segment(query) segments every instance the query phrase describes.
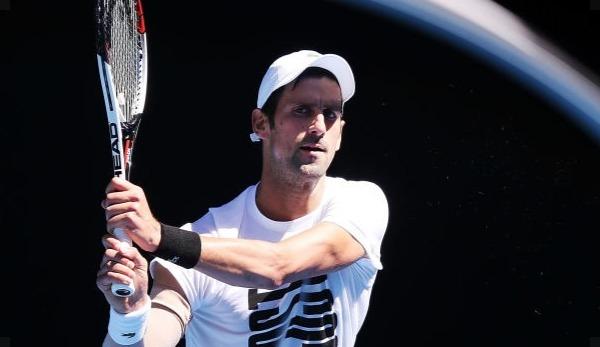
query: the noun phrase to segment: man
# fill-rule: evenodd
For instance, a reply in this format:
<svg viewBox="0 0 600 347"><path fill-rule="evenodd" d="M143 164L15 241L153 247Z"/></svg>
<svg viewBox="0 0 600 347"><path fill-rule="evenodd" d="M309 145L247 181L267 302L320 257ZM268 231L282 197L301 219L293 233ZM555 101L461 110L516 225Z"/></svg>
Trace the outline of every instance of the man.
<svg viewBox="0 0 600 347"><path fill-rule="evenodd" d="M175 346L185 332L186 346L345 346L353 346L358 332L364 320L377 271L381 268L379 249L387 226L388 208L385 196L377 185L364 181L350 181L325 175L340 145L345 122L342 117L344 104L355 93L354 78L349 64L341 56L304 50L280 57L271 64L260 85L256 109L252 113L253 141L262 141L262 171L260 181L223 206L211 209L200 219L179 229L159 223L152 215L143 191L132 183L115 178L108 185L106 198L101 205L106 209L107 229L123 228L139 247L158 256L149 264L154 286L148 296L147 262L134 247L124 247L111 235L103 239L106 250L96 282L111 306L109 329L105 342L106 346L134 343L138 346ZM127 284L132 280L136 290L132 296L124 298L113 295L110 288L113 283Z"/></svg>

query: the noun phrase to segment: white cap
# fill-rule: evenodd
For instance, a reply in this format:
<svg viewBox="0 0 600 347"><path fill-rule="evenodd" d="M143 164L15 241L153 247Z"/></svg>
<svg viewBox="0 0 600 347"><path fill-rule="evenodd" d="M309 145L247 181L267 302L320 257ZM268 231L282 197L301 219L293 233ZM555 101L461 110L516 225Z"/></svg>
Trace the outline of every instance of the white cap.
<svg viewBox="0 0 600 347"><path fill-rule="evenodd" d="M263 78L259 88L257 103L257 108L262 108L272 92L296 79L303 71L310 67L319 67L330 71L336 78L340 86L343 102L345 102L351 98L355 91L355 83L353 73L350 66L346 60L339 55L331 54L321 54L315 51L309 50L301 50L283 56L274 61L269 67Z"/></svg>

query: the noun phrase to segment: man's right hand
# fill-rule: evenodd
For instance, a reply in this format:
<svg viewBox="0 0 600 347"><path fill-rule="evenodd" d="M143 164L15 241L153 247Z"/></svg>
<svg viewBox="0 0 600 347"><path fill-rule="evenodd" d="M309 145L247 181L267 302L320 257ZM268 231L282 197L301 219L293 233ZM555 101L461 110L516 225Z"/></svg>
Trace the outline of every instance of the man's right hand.
<svg viewBox="0 0 600 347"><path fill-rule="evenodd" d="M123 247L122 243L112 235L107 235L103 238L102 242L106 249L101 264L100 269L97 274L97 286L104 295L108 303L112 306L114 310L120 313L127 313L132 312L143 307L150 298L147 293L148 289L148 263L135 247ZM129 297L119 297L114 295L111 290L112 283L119 283L126 284L133 280L135 288L135 293Z"/></svg>
<svg viewBox="0 0 600 347"><path fill-rule="evenodd" d="M153 252L157 249L161 236L161 225L152 214L144 192L142 188L126 180L114 176L106 187L106 199L100 203L105 210L107 230L110 233L117 228L123 229L132 241L142 249L149 252Z"/></svg>

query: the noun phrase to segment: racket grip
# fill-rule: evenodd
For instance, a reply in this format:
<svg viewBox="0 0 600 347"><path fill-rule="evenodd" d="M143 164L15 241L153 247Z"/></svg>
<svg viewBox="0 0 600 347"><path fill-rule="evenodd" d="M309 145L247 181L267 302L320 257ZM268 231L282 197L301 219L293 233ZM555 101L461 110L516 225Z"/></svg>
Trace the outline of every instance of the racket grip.
<svg viewBox="0 0 600 347"><path fill-rule="evenodd" d="M112 293L116 296L123 297L129 297L135 293L135 289L134 284L132 279L129 284L115 283L112 284L111 289ZM118 228L113 230L113 234L121 241L121 247L131 247L132 243L131 239L127 235L123 229Z"/></svg>

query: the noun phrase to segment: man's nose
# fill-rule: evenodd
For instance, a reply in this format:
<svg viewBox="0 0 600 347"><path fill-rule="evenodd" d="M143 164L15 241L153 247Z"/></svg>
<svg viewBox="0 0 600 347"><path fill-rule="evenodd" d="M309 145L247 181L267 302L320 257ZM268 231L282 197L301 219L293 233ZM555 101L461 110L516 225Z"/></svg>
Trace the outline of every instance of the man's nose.
<svg viewBox="0 0 600 347"><path fill-rule="evenodd" d="M309 128L309 132L312 134L318 135L322 135L326 130L325 118L321 111L318 111L318 112L314 118L313 118Z"/></svg>

